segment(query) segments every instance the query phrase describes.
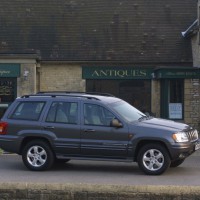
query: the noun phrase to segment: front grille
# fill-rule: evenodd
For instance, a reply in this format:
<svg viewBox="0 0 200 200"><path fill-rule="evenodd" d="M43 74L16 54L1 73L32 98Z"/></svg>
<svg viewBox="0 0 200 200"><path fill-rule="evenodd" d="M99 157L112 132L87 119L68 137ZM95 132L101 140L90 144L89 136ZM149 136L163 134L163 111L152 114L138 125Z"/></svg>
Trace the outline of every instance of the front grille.
<svg viewBox="0 0 200 200"><path fill-rule="evenodd" d="M196 130L189 130L191 131L187 131L186 133L189 140L189 141L193 142L197 140L198 138L198 131Z"/></svg>

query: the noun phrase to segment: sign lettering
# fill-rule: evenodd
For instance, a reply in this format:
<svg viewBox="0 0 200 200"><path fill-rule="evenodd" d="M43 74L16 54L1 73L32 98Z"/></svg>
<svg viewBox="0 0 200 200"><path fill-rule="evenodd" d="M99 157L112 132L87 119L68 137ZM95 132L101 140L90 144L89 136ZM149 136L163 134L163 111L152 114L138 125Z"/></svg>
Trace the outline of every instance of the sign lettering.
<svg viewBox="0 0 200 200"><path fill-rule="evenodd" d="M18 64L0 64L0 77L19 77L20 75L20 65Z"/></svg>
<svg viewBox="0 0 200 200"><path fill-rule="evenodd" d="M141 69L135 68L137 69L131 68L126 68L128 67L120 68L105 68L105 69L98 67L83 67L83 78L88 79L151 79L151 77L152 69Z"/></svg>

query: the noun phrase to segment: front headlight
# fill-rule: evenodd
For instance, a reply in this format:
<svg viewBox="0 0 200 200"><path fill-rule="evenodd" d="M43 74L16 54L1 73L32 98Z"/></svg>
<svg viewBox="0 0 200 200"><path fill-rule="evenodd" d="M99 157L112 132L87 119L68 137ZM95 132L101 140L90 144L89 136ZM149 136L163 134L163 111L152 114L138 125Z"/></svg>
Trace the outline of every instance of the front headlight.
<svg viewBox="0 0 200 200"><path fill-rule="evenodd" d="M193 136L194 134L193 138L194 136L197 140L199 136L198 135L198 131L196 130L194 130Z"/></svg>
<svg viewBox="0 0 200 200"><path fill-rule="evenodd" d="M173 139L177 142L188 142L189 140L185 132L176 132L178 133L174 133L172 136Z"/></svg>

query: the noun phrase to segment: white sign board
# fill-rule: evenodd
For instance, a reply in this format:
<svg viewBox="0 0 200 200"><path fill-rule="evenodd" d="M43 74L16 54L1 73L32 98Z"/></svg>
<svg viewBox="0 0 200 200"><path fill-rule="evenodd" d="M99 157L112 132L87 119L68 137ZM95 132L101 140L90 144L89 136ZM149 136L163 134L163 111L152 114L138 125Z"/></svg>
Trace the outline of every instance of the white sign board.
<svg viewBox="0 0 200 200"><path fill-rule="evenodd" d="M182 119L183 118L182 113L182 103L169 103L169 118L172 119Z"/></svg>

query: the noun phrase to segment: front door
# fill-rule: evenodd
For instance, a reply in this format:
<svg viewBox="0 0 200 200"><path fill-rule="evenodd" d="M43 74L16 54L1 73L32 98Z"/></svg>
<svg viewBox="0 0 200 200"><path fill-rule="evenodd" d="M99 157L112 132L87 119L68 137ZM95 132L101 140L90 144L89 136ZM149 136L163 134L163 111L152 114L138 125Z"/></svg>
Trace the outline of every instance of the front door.
<svg viewBox="0 0 200 200"><path fill-rule="evenodd" d="M99 105L88 103L83 103L83 110L84 118L82 122L81 137L81 154L86 157L107 158L123 158L127 157L128 139L128 128L124 123L122 128L116 128L110 126L111 119L116 118L110 111L103 107Z"/></svg>

